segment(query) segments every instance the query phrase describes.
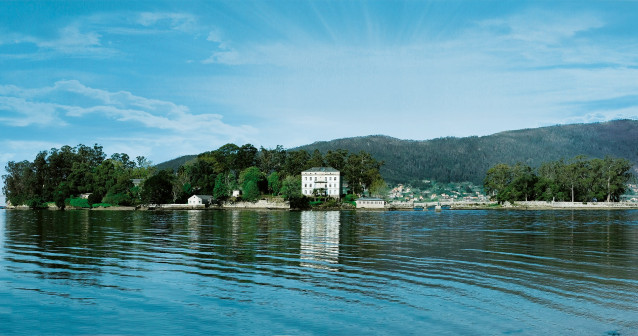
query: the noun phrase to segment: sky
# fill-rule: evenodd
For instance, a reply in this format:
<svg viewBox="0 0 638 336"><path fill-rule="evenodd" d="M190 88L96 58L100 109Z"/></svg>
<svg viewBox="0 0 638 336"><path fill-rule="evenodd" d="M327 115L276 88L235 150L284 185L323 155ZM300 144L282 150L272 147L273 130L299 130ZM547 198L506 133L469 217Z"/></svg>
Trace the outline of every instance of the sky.
<svg viewBox="0 0 638 336"><path fill-rule="evenodd" d="M423 140L448 136L487 135L507 130L638 117L638 1L352 1L348 0L200 1L26 1L0 1L0 175L8 161L32 160L39 151L68 146L101 144L107 154L123 152L135 157L141 154L156 163L217 148L227 143L290 148L322 140L378 134L404 139Z"/></svg>

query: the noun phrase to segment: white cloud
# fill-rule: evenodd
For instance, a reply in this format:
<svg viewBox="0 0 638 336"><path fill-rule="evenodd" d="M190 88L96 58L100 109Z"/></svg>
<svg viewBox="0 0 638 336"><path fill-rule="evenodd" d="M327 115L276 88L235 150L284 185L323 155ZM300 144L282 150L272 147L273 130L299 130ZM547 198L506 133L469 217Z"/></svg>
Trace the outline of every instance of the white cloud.
<svg viewBox="0 0 638 336"><path fill-rule="evenodd" d="M23 127L32 125L47 126L63 126L67 124L59 116L61 110L64 110L65 107L57 104L44 103L29 101L20 97L14 97L0 96L0 111L4 113L0 118L0 122L10 126Z"/></svg>
<svg viewBox="0 0 638 336"><path fill-rule="evenodd" d="M93 32L81 32L78 26L69 26L62 28L59 32L59 37L54 40L42 40L34 41L41 47L56 49L69 53L72 52L80 51L98 47L101 45L100 40L100 34Z"/></svg>
<svg viewBox="0 0 638 336"><path fill-rule="evenodd" d="M169 32L194 33L199 29L196 16L184 13L148 12L136 13L119 12L110 14L96 14L77 18L66 25L58 28L52 36L30 35L17 32L5 31L0 38L0 45L33 45L40 49L36 52L31 51L25 52L7 53L0 55L6 59L20 59L29 58L35 60L46 59L62 55L76 57L107 58L124 54L116 46L126 48L117 40L112 38L113 34L133 36L138 35L157 35Z"/></svg>
<svg viewBox="0 0 638 336"><path fill-rule="evenodd" d="M638 48L633 44L617 45L602 39L596 30L608 24L600 17L589 13L554 13L547 11L529 11L506 18L480 22L454 34L452 39L429 39L427 33L417 34L411 41L394 44L337 44L308 39L271 42L233 43L216 30L209 34L209 41L226 46L226 51L218 47L206 62L234 65L274 65L274 67L250 67L258 70L251 75L220 77L198 84L206 88L198 90L212 101L258 117L265 115L287 128L304 132L307 138L360 135L379 133L379 123L383 123L382 132L399 137L424 138L452 135L483 135L508 129L534 127L548 121L562 122L576 116L590 120L612 119L622 116L630 117L635 114L626 111L586 117L590 111L576 109L572 103L611 98L636 92L638 70L633 69ZM321 116L324 120L317 123L306 116ZM330 120L340 120L341 124L328 126ZM609 67L599 63L613 63Z"/></svg>
<svg viewBox="0 0 638 336"><path fill-rule="evenodd" d="M184 13L158 12L144 12L139 14L137 22L146 27L160 26L164 25L173 30L184 31L191 31L197 28L197 20L195 16L190 14Z"/></svg>
<svg viewBox="0 0 638 336"><path fill-rule="evenodd" d="M97 114L122 122L132 122L145 127L149 130L167 130L176 135L188 138L195 134L201 137L211 134L216 136L230 138L235 137L246 138L255 133L255 129L249 126L234 126L224 123L221 115L212 113L198 114L191 113L188 107L165 101L137 96L125 91L113 92L88 87L76 80L56 82L52 87L32 89L24 89L14 86L0 86L0 109L4 110L7 117L0 117L0 122L13 126L47 125L56 124L63 127L72 118L77 119ZM69 94L75 94L76 105L63 104L55 100L66 100Z"/></svg>
<svg viewBox="0 0 638 336"><path fill-rule="evenodd" d="M86 31L76 24L72 24L59 29L53 38L46 38L15 33L12 33L10 39L0 40L0 45L9 45L32 44L39 48L38 52L34 54L29 53L25 54L5 54L4 57L22 58L27 57L35 59L41 59L61 54L66 55L71 55L75 57L84 57L88 56L95 57L110 57L118 53L116 50L102 45L101 40L102 36L98 33L93 31Z"/></svg>
<svg viewBox="0 0 638 336"><path fill-rule="evenodd" d="M573 39L577 34L599 28L604 27L604 22L598 17L592 14L580 13L573 13L569 14L538 10L534 10L500 19L485 20L479 23L479 26L504 39L513 41L517 40L537 44L555 44L563 42L567 39Z"/></svg>

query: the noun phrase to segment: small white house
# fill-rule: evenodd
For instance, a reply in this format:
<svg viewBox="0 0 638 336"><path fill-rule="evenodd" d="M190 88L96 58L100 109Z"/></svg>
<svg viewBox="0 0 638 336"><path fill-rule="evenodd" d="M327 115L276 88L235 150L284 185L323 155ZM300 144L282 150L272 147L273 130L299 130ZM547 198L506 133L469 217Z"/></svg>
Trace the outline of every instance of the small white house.
<svg viewBox="0 0 638 336"><path fill-rule="evenodd" d="M363 197L364 198L360 198L355 201L356 204L356 208L361 208L380 209L384 209L386 204L384 200L379 198L375 198Z"/></svg>
<svg viewBox="0 0 638 336"><path fill-rule="evenodd" d="M206 205L211 203L213 199L213 196L209 195L192 195L188 200L188 204L191 205Z"/></svg>

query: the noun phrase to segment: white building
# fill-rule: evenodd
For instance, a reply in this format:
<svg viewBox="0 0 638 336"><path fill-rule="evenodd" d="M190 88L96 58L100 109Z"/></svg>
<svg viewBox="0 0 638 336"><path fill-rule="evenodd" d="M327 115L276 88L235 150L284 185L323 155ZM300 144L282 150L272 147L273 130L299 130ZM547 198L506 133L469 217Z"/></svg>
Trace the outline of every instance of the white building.
<svg viewBox="0 0 638 336"><path fill-rule="evenodd" d="M330 167L315 167L301 172L301 184L302 194L306 196L323 195L340 199L342 187L342 179L339 171Z"/></svg>
<svg viewBox="0 0 638 336"><path fill-rule="evenodd" d="M191 205L205 205L210 204L213 199L213 196L209 195L192 195L188 200L188 204Z"/></svg>
<svg viewBox="0 0 638 336"><path fill-rule="evenodd" d="M362 197L364 198L360 198L355 201L356 205L356 208L365 208L380 209L384 209L386 204L386 202L382 199L378 198L374 198Z"/></svg>

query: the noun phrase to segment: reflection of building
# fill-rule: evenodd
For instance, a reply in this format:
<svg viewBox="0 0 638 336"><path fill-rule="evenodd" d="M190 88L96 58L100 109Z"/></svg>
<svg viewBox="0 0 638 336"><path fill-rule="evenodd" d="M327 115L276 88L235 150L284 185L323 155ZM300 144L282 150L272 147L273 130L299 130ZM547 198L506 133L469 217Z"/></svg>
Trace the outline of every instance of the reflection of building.
<svg viewBox="0 0 638 336"><path fill-rule="evenodd" d="M317 268L323 268L331 270L337 270L328 265L338 263L339 251L339 243L340 211L321 212L307 211L301 213L301 224L300 259L307 261L301 262L301 266Z"/></svg>
<svg viewBox="0 0 638 336"><path fill-rule="evenodd" d="M188 211L188 222L189 240L193 243L198 242L199 238L199 234L200 226L202 222L202 211L194 210L190 210L192 211Z"/></svg>
<svg viewBox="0 0 638 336"><path fill-rule="evenodd" d="M339 170L329 167L315 167L301 172L302 180L301 182L302 186L302 194L306 196L318 195L331 196L329 197L339 198L341 194L342 182Z"/></svg>

